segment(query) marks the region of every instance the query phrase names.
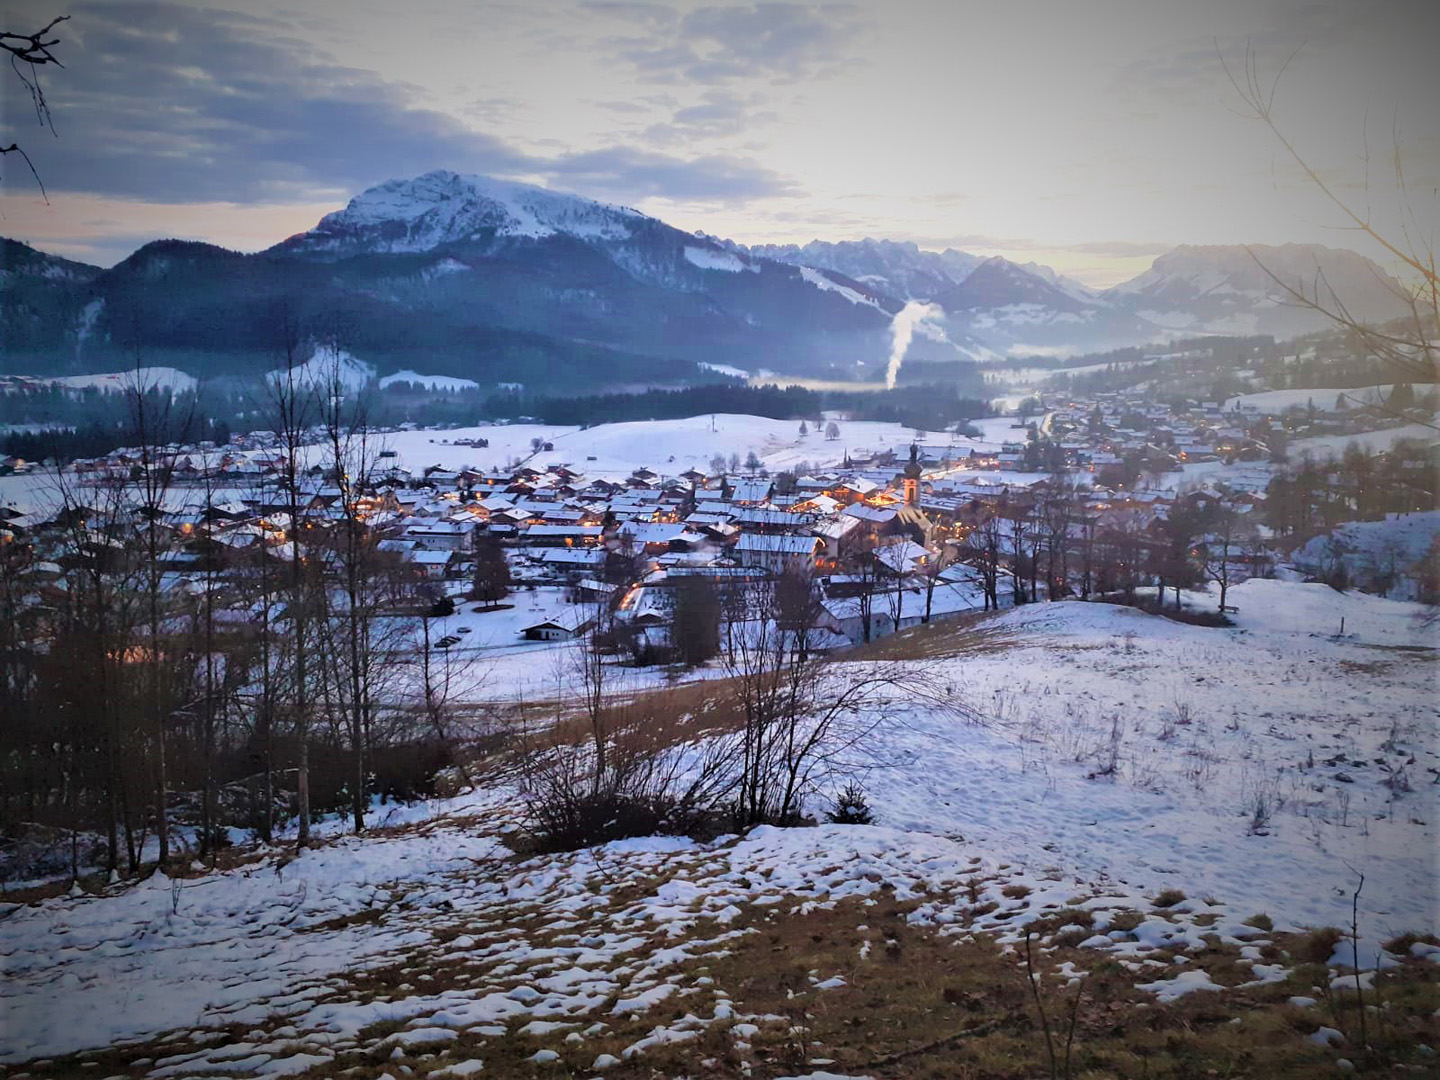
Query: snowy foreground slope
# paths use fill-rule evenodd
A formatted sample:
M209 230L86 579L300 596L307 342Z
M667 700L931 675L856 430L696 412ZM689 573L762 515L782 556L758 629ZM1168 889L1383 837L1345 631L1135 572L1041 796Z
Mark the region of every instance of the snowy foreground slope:
M376 814L388 828L363 839L345 836L289 862L277 852L240 868L173 881L159 877L109 896L57 899L1 911L0 1064L144 1042L125 1074L156 1076L334 1075L355 1062L391 1058L430 1075L469 1076L487 1051L525 1039L541 1064L559 1054L610 1065L591 1047L637 1023L644 1032L612 1050L625 1060L723 1028L739 1046L779 1016L745 1016L706 966L752 934L757 911L812 912L843 902L912 902L907 921L945 935L989 934L1014 944L1031 918L1083 908L1093 932L1081 950L1110 956L1158 1001L1220 987L1183 957L1209 934L1249 950L1241 966L1256 986L1283 977L1283 965L1263 962L1251 916L1266 912L1276 929L1348 924L1356 871L1367 875L1360 906L1362 956L1399 933L1437 930L1437 710L1434 638L1414 620L1420 607L1295 583L1255 580L1231 590L1238 627L1208 630L1100 604L1064 603L1011 610L958 634L941 624L884 645L929 656L939 681L973 708L975 722L898 702L867 753L849 763L877 809L877 825L758 830L704 844L666 837L620 842L576 855L517 857L502 843L518 826L513 793L504 787ZM816 995L854 975L821 969L812 978ZM857 924L856 933L882 951L886 932ZM1162 912L1150 903L1164 889L1184 894ZM1171 962L1146 957L1157 948L1182 954Z
M954 834L1037 869L1050 865L1147 893L1172 887L1303 926L1346 922L1355 869L1368 875L1371 929L1377 937L1438 925L1436 821L1440 801L1435 656L1421 644L1435 641L1411 620L1418 607L1308 584L1255 580L1230 590L1239 627L1227 631L1186 625L1110 605L1067 603L1015 609L992 621L996 633L1012 635L1011 647L959 656L949 665L958 692L990 717L984 728L956 732L930 725L923 713L891 733L887 742L896 767L875 769L869 783L884 820L907 829ZM1333 638L1344 615L1346 638Z

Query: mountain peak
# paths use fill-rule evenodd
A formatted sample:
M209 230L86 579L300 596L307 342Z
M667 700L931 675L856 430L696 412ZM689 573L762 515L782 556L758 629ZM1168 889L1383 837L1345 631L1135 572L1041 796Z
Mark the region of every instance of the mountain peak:
M0 238L0 282L15 277L25 276L55 280L88 280L101 273L100 268L41 251L22 241Z
M863 239L833 242L816 239L804 245L756 245L747 249L750 254L791 264L835 272L901 300L929 301L952 288L966 277L980 261L977 257L952 249L939 253L923 250L914 242L867 237Z
M957 311L998 308L1019 304L1037 305L1060 312L1075 311L1089 302L1071 294L1044 276L1000 256L993 256L983 260L960 285L939 299L946 310Z
M1312 295L1317 287L1343 298L1347 310L1358 319L1379 322L1405 315L1401 285L1372 260L1356 252L1317 244L1289 244L1277 245L1182 245L1156 258L1150 269L1104 293L1105 298L1128 307L1164 328L1223 333L1271 333L1279 338L1318 329L1324 324L1324 317L1295 304L1285 285Z
M351 199L345 208L326 215L314 229L286 240L282 248L318 254L337 254L353 251L396 253L428 251L448 243L503 237L541 238L562 233L590 240L623 240L630 237L633 227L648 218L636 211L524 183L436 169L411 179L394 179L372 187Z

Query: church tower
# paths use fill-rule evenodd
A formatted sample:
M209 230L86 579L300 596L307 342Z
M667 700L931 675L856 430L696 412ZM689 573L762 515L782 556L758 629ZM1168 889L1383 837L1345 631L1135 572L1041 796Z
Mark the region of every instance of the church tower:
M904 506L919 508L919 483L922 470L918 460L918 448L913 442L910 448L910 459L903 473Z

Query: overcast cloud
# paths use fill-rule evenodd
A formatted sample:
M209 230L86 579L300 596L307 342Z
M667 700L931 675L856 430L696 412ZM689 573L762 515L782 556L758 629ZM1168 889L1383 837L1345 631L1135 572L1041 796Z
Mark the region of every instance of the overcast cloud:
M1241 60L1248 42L1267 73L1300 47L1281 83L1276 108L1297 142L1343 190L1364 194L1366 140L1382 165L1398 130L1412 192L1440 186L1440 86L1430 48L1440 36L1440 5L1412 0L1259 0L1102 0L1094 4L908 0L850 3L641 3L582 0L463 4L446 0L194 0L188 4L87 0L61 29L64 69L47 74L58 139L37 128L24 89L12 80L0 100L4 133L28 147L52 197L47 207L25 170L6 160L0 191L0 232L82 257L111 262L152 229L254 250L306 226L368 185L441 167L526 180L636 206L682 227L757 243L884 236L1035 259L1102 285L1132 274L1172 243L1354 242L1302 184L1262 129L1241 119L1218 57ZM1382 220L1399 212L1388 174L1371 164L1369 202ZM30 0L7 9L8 24L42 26L52 5ZM1433 200L1418 211L1433 222Z

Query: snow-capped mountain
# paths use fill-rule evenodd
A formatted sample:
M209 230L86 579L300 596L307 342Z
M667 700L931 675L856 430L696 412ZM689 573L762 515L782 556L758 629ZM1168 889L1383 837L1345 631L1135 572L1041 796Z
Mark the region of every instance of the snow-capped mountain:
M816 240L804 245L755 245L746 249L752 255L839 273L901 300L929 301L964 280L983 260L976 256L953 249L937 252L921 250L915 243L867 238L859 241L828 242Z
M943 362L1036 352L1077 353L1203 333L1295 335L1324 327L1324 317L1288 304L1267 269L1286 281L1333 288L1356 317L1377 321L1403 314L1394 280L1358 254L1314 246L1177 248L1136 278L1099 295L1045 267L879 239L754 247L682 230L631 209L519 183L439 171L374 186L303 232L253 256L185 241L153 241L110 270L86 267L7 241L0 255L0 367L42 374L113 369L121 362L117 318L129 336L139 326L148 361L204 373L268 370L274 360L278 318L343 327L349 350L379 375L411 369L487 385L518 380L557 391L682 382L731 368L837 379L875 378L889 359L891 321L907 302L936 303L946 313L911 340L912 359Z
M1074 298L1084 301L1096 300L1099 294L1097 290L1092 289L1081 282L1060 273L1048 266L1032 261L1016 264L1022 269L1048 282Z
M631 237L636 226L651 219L633 210L525 184L439 170L412 179L392 180L369 189L352 199L344 209L325 215L315 228L291 238L280 247L293 253L336 255L356 253L412 253L430 251L447 244L500 237L537 239L561 234L584 239L623 241Z
M997 256L985 260L963 281L935 298L947 313L946 325L951 330L985 342L999 353L1077 353L1114 344L1131 344L1156 338L1156 330L1123 313L1046 268L1046 275Z
M275 355L278 320L342 327L350 352L381 375L410 368L482 384L519 381L556 392L693 381L704 377L701 363L841 379L869 377L888 360L890 322L904 302L836 271L785 264L681 230L633 210L531 186L445 171L371 187L309 229L253 256L176 240L148 243L115 267L65 289L57 318L29 320L53 354L64 352L68 364L104 369L117 361L115 318L141 329L147 354L183 366L210 363L213 371L267 371ZM956 360L960 354L944 340L925 339L916 352ZM9 332L15 304L0 310L0 342L20 340Z
M961 282L934 298L949 312L989 310L1020 304L1046 308L1059 312L1074 312L1096 304L1075 297L1045 278L1002 257L996 256L983 261Z
M1291 336L1323 328L1324 317L1297 304L1280 282L1313 296L1318 286L1322 299L1329 302L1331 289L1354 318L1364 321L1381 322L1405 315L1400 284L1373 261L1352 251L1316 245L1289 244L1280 246L1182 246L1156 259L1149 270L1101 295L1104 299L1162 329L1176 331Z

